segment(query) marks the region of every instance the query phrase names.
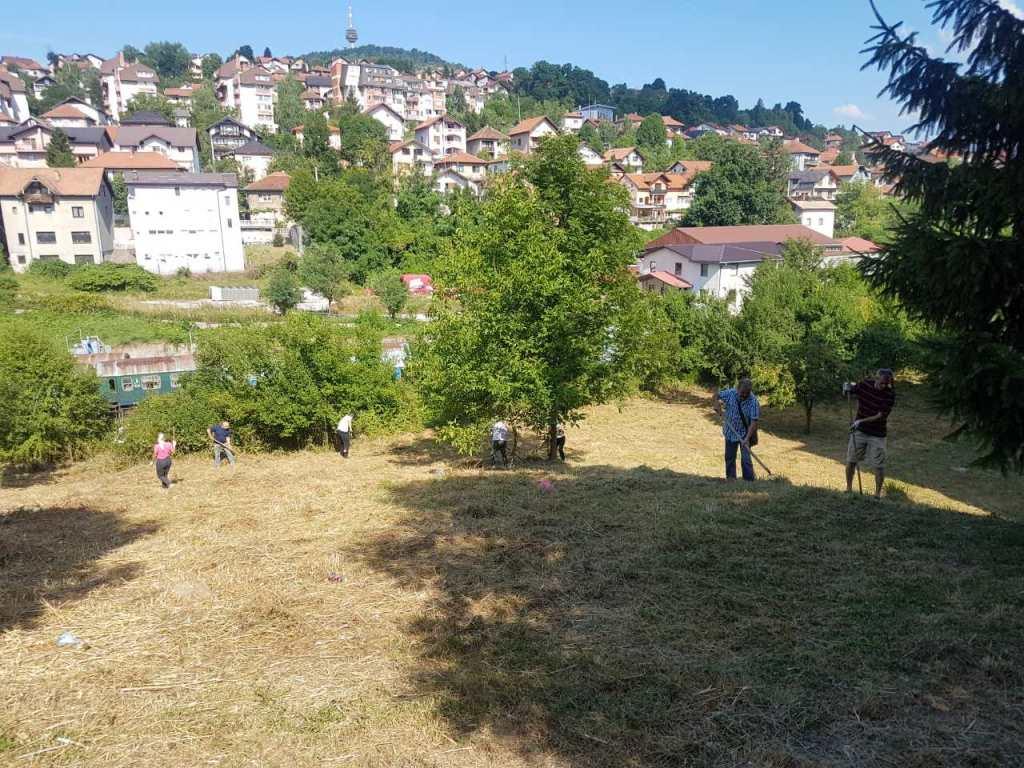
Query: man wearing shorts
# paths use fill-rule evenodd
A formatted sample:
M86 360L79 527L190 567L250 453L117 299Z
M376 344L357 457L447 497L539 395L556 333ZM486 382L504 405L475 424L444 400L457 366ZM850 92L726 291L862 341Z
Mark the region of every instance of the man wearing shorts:
M844 385L844 391L857 397L858 405L856 417L851 426L848 448L846 472L847 492L852 492L853 478L859 464L875 471L875 499L880 498L884 480L884 471L886 456L887 419L895 403L895 394L893 384L893 373L891 369L880 369L874 379L868 378L856 384Z

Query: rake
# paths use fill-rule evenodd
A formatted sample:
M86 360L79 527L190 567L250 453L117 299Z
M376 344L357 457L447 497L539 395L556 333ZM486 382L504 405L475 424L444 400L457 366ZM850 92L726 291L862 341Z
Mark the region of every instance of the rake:
M764 471L770 476L774 476L774 474L769 468L755 453L748 445L747 450L751 456ZM736 432L732 425L723 416L723 423L729 430L733 437L737 438L738 442L742 443L742 440Z

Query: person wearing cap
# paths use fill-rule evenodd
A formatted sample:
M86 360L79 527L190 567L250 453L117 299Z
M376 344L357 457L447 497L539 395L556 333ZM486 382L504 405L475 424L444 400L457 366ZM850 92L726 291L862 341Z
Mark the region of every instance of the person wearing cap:
M844 384L844 392L857 398L858 404L856 416L851 425L847 454L846 477L847 492L852 492L853 477L859 464L863 464L866 468L873 469L875 474L875 499L880 498L884 482L887 453L887 420L895 404L894 375L891 369L881 368L875 378L867 378L860 382Z

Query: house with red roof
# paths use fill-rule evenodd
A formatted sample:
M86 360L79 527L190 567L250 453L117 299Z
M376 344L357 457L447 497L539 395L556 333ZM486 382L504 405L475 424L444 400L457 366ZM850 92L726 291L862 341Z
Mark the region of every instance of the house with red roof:
M545 116L526 118L512 128L509 133L511 150L523 154L531 154L537 147L541 139L547 136L557 135L559 132L557 127L551 119Z

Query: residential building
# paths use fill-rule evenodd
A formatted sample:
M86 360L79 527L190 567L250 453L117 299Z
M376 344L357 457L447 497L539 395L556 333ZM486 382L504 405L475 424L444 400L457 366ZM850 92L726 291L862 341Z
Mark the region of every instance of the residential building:
M460 122L448 117L435 117L418 124L414 130L415 140L420 143L429 147L434 155L438 157L448 154L466 152L466 129Z
M558 134L557 126L546 116L526 118L513 127L509 133L510 141L510 150L523 154L531 154L537 147L542 138Z
M586 106L580 106L577 111L580 112L584 120L594 120L600 122L613 122L615 118L615 108L611 106L599 104L594 104Z
M603 155L599 153L586 144L582 143L579 146L579 154L586 166L593 168L603 166L605 162Z
M341 145L340 140L340 129L335 126L328 126L329 133L328 142L330 148L336 150L340 150ZM304 143L304 125L298 125L293 128L292 132L300 146Z
M577 111L567 113L563 116L561 128L563 132L578 133L584 124L585 120L581 112Z
M734 124L728 127L728 131L729 135L742 142L755 143L759 140L760 136L759 131L740 124Z
M105 126L111 124L111 117L98 105L94 105L82 99L75 97L70 97L57 104L55 108L67 105L72 106L92 121L92 125L101 126Z
M318 111L324 109L326 103L326 99L320 91L315 89L307 88L299 95L304 107L308 111Z
M771 138L780 139L784 138L784 132L779 126L770 126L758 129L758 134L759 138Z
M882 252L883 249L872 241L858 237L847 237L839 240L842 247L842 256L838 258L833 257L825 260L826 263L835 263L845 261L857 263L865 256L874 256Z
M35 260L59 260L71 264L101 263L113 253L113 192L101 168L0 168L0 222L6 238L6 248L12 267L21 273Z
M241 219L241 236L244 244L271 244L275 234L283 234L289 223L284 204L284 194L290 184L290 178L287 173L279 171L269 174L245 187L244 191L248 203L249 213L248 219Z
M174 109L173 113L174 117L174 126L181 128L186 128L191 127L192 117L191 111L188 109L180 107Z
M31 78L35 80L43 77L49 74L49 68L31 58L5 55L0 57L0 65L9 70L17 70L24 73Z
M820 152L798 140L792 140L783 142L783 150L789 155L793 169L799 171L807 170L818 165L820 160Z
M434 168L434 157L429 147L416 140L403 142L392 142L389 147L392 158L393 172L397 175L418 169L425 175L429 176L433 174Z
M241 123L252 128L263 127L272 132L276 132L276 124L274 120L274 101L276 97L274 75L263 66L252 66L245 57L237 56L216 70L214 74L215 93L222 106L237 111Z
M870 182L872 179L872 174L866 166L857 164L839 166L833 165L829 169L835 176L840 183L859 182Z
M403 115L398 112L393 108L385 104L378 104L368 109L366 114L381 123L387 131L389 141L403 141L405 134L405 121Z
M691 207L694 197L693 183L699 173L709 170L713 163L706 161L683 161L676 164L678 172L634 173L625 173L617 179L629 192L631 201L630 220L634 225L646 230L662 228L668 221L679 218Z
M149 271L159 274L175 274L179 268L187 268L193 273L243 271L245 266L238 205L236 174L212 173L182 173L130 171L123 174L128 191L129 215L137 263Z
M123 53L119 52L115 57L103 62L100 69L103 98L108 112L114 120L119 120L133 98L139 95L156 95L159 78L154 70L140 62L128 64L125 59Z
M435 175L435 187L439 192L446 193L456 192L460 190L466 190L476 196L481 195L481 182L477 180L468 178L450 168Z
M309 74L304 76L304 84L307 90L311 90L315 91L323 97L326 101L330 99L332 90L332 79L328 76L313 74Z
M24 81L16 74L9 71L5 68L0 67L0 112L8 117L16 123L22 123L31 117L29 108L27 91Z
M468 179L475 182L482 182L486 177L488 161L467 153L452 153L436 159L434 165L435 172L440 173L451 170Z
M31 118L16 126L0 127L0 166L19 167L46 167L46 150L55 129L46 122L37 118ZM112 144L104 127L68 127L60 129L68 136L72 151L78 161L82 162L112 148Z
M637 172L642 171L644 163L644 159L634 146L624 148L615 148L607 150L604 154L604 159L606 163L617 163L622 166L630 172Z
M237 55L235 57L224 63L213 73L213 78L215 94L218 100L223 106L233 109L237 109L239 98L237 77L244 71L253 65L245 56Z
M839 185L839 179L831 168L820 166L816 169L801 171L791 171L788 177L788 195L791 199L812 200L835 200Z
M163 94L171 103L187 106L191 106L193 96L198 88L190 83L186 83L180 87L170 87L164 89Z
M51 75L44 75L44 76L34 79L31 86L33 94L37 99L41 99L44 95L47 89L57 84L57 82Z
M250 173L254 181L258 181L266 176L273 158L273 149L254 139L239 147L230 155L236 159L241 169Z
M232 117L226 117L208 128L211 151L214 161L219 160L232 153L235 149L256 138L256 132Z
M640 273L661 270L666 270L692 284L695 290L706 291L720 298L730 299L734 309L738 309L747 290L746 280L762 260L780 258L785 242L792 240L810 241L826 261L844 257L841 243L803 225L740 225L712 227L679 227L648 243L638 263Z
M116 150L129 151L155 151L166 155L185 171L199 171L200 161L196 130L192 128L185 128L163 125L123 125L121 126L108 126L106 130L110 136Z
M644 117L637 113L627 113L621 120L622 126L625 130L636 129L642 124Z
M88 116L76 107L70 104L60 104L42 115L42 118L46 120L51 126L60 128L79 127L87 127L94 126L95 122Z
M487 155L493 159L507 156L510 143L510 137L490 127L486 126L467 138L467 150L470 154L480 156Z
M817 199L791 199L790 203L801 224L828 238L833 238L834 233L836 208L835 204L827 200Z
M664 293L669 288L676 290L694 290L728 300L733 310L738 310L748 289L748 281L762 261L779 259L782 249L779 244L769 241L715 244L701 244L687 243L649 246L638 260L638 279L646 289ZM666 277L680 282L670 284Z
M841 134L835 133L828 133L825 139L826 147L830 149L841 151L845 140Z
M677 136L681 137L684 136L686 127L683 123L668 115L662 115L662 121L666 131L666 135L669 140Z

